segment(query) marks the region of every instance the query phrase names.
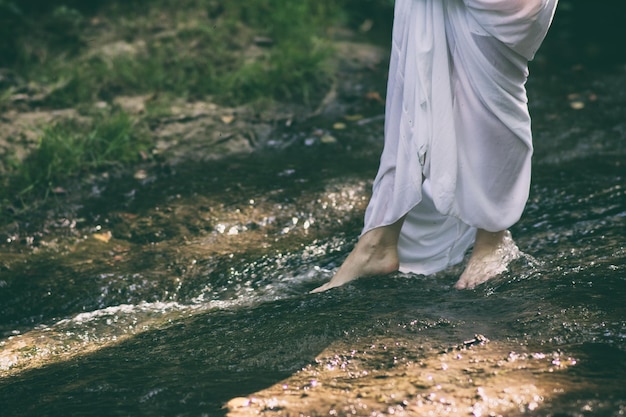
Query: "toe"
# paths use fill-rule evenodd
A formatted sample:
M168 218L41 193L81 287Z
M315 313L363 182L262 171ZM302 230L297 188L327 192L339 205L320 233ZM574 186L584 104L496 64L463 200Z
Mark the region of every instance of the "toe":
M326 291L331 288L329 283L327 283L310 291L309 293L318 293Z
M455 289L460 290L469 288L468 287L468 283L463 280L459 280L454 286Z

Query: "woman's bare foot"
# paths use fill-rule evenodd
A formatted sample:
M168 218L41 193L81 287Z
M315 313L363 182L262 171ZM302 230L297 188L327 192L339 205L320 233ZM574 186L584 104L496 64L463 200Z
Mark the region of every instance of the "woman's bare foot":
M345 284L358 278L362 277L387 274L398 270L399 266L397 247L400 231L404 218L393 224L373 229L361 236L355 247L343 263L337 272L329 282L311 291L313 293L322 292Z
M475 244L469 261L464 271L455 285L455 289L471 289L505 271L511 261L520 257L521 253L513 240L509 231L491 232L480 229L477 232Z

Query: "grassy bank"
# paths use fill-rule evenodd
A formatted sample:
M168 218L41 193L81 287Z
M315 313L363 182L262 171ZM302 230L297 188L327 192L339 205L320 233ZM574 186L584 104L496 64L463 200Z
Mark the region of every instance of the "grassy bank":
M207 101L227 106L274 102L291 103L314 108L327 93L333 79L332 48L333 28L352 24L362 16L348 13L350 1L312 0L252 0L227 2L214 0L136 0L132 1L104 0L85 2L74 0L0 0L0 117L9 123L16 114L74 108L79 120L50 118L40 130L27 155L19 157L11 152L11 143L25 142L20 137L0 137L9 151L0 152L0 208L27 206L30 199L37 199L62 186L66 178L118 164L128 164L150 155L150 132L146 129L152 117L167 115L173 101ZM116 104L116 97L150 96L145 109L129 116ZM381 2L366 1L370 6Z
M0 54L0 65L4 70L3 104L28 81L32 95L38 95L38 104L53 108L72 107L97 100L108 100L117 95L155 93L195 98L211 95L215 101L239 104L263 98L306 101L313 100L330 80L331 72L326 62L332 51L327 42L328 28L337 22L340 8L330 1L253 0L249 1L221 2L210 0L192 0L184 2L168 0L122 2L116 1L101 2L101 7L87 7L67 1L41 7L42 11L29 10L28 4L36 1L15 2L11 0L0 0L3 19L10 19L12 24L4 21Z

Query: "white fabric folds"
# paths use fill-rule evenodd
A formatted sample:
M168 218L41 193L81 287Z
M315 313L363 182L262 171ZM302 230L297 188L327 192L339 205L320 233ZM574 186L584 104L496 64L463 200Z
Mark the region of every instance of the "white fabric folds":
M529 194L532 141L525 86L528 65L546 34L556 7L557 0L396 0L385 118L385 143L370 202L366 211L363 233L374 228L391 224L407 215L399 240L400 271L430 275L460 261L473 242L476 228L494 231L507 229L520 218Z

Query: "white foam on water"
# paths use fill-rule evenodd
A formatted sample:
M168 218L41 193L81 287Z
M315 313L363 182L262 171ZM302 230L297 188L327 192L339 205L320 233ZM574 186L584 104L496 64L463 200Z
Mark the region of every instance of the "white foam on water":
M236 308L249 308L267 302L290 298L300 295L300 291L294 291L294 287L299 288L303 285L320 281L330 278L333 271L315 266L299 274L284 273L275 277L268 283L257 288L253 288L249 285L244 285L229 299L206 299L211 296L204 293L192 299L190 303L186 304L174 301L166 302L143 302L136 304L121 304L87 312L83 312L69 318L63 319L50 326L38 326L39 330L60 327L67 328L73 326L87 325L96 322L113 318L126 318L122 321L131 321L139 325L142 321L141 317L152 318L160 315L164 316L173 313L196 313L214 310L226 310Z

